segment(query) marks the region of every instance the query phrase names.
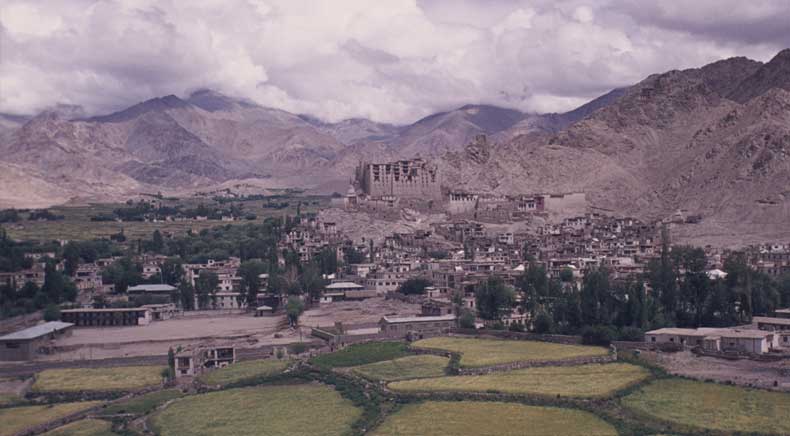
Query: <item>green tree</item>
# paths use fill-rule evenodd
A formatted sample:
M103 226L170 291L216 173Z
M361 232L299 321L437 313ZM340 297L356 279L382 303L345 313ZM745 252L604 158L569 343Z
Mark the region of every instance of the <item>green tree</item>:
M551 316L544 311L540 311L535 318L534 322L533 327L535 333L543 334L552 333L554 330L554 322Z
M319 300L326 285L326 281L321 276L320 272L316 266L311 264L305 267L299 277L299 286L308 296L310 301Z
M163 263L161 267L161 281L172 286L177 286L183 279L185 272L183 268L183 260L179 257L168 257Z
M49 261L45 267L45 276L44 283L41 289L46 296L49 302L58 303L64 300L64 291L66 286L66 282L62 274L56 270L55 264Z
M459 327L466 329L475 329L475 316L473 312L469 310L464 310L459 318Z
M480 317L485 320L494 321L501 321L502 317L512 309L514 303L515 297L513 289L507 286L500 277L494 276L490 276L487 280L477 285L475 294L477 310Z
M606 304L610 294L609 273L606 268L597 268L586 273L583 281L581 293L581 313L583 322L587 325L604 324L609 324L611 313L606 312Z
M75 275L80 263L80 250L74 242L68 242L64 247L63 253L64 265L64 270L65 274L72 277Z
M304 311L304 303L299 297L295 296L290 296L286 305L286 313L290 326L294 327L298 326L300 316Z
M175 372L175 352L171 346L168 350L168 359L167 378L170 382L170 380L174 380L176 375Z
M195 282L195 291L197 295L199 307L203 309L207 308L213 296L216 294L219 281L218 275L214 271L201 270Z
M241 291L247 303L248 307L253 307L257 302L257 296L261 288L261 281L260 276L266 272L267 268L265 264L258 260L249 260L242 263L239 268L238 273L241 278Z
M43 317L45 321L59 321L61 314L60 309L58 305L53 303L49 303L45 308L43 313Z
M153 233L150 248L154 253L162 253L164 249L165 243L160 231L157 228Z
M195 310L195 292L194 288L189 281L182 281L178 286L177 290L178 294L178 300L184 310Z
M425 293L425 289L433 285L431 281L427 279L417 277L419 278L412 278L408 279L401 284L398 289L398 292L407 295L420 295Z

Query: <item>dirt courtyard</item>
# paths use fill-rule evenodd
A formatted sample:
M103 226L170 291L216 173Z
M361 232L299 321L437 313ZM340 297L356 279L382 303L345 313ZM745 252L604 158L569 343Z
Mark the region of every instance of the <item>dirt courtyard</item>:
M169 348L183 347L209 341L220 341L230 343L239 348L255 348L268 345L282 345L300 341L300 331L288 327L284 315L255 317L248 313L206 313L199 315L189 315L163 321L157 321L145 326L113 327L90 327L74 328L72 336L56 340L52 354L41 356L38 360L50 361L85 360L167 354ZM380 297L357 301L345 301L316 306L304 312L300 320L302 338L310 338L310 327L331 326L336 322L341 322L350 328L371 328L385 315L407 316L419 313L419 305L405 303L397 300L386 300Z
M704 380L709 379L721 382L732 382L739 385L781 390L790 392L790 362L763 362L744 359L740 360L729 360L707 356L699 356L687 351L675 353L649 353L656 357L654 361L673 374L691 377L697 379ZM777 386L773 386L776 381Z

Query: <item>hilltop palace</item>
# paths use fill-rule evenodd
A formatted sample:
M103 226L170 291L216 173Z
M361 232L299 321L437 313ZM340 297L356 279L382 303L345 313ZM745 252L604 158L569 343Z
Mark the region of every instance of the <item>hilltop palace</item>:
M436 164L428 160L418 157L413 159L377 163L361 162L357 168L354 180L343 200L345 208L373 213L381 218L396 219L401 218L401 210L405 208L425 212L446 212L454 219L469 219L482 222L501 223L524 220L536 213L570 208L575 210L584 211L586 204L585 193L503 195L490 193L473 193L443 188L440 170Z

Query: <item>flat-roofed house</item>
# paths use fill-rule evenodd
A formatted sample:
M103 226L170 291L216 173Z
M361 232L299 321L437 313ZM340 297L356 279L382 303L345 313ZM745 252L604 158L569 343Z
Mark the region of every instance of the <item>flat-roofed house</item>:
M783 318L790 319L790 308L785 308L787 309L779 309L775 311L775 316L779 318Z
M352 294L356 291L363 291L366 287L353 282L336 282L325 286L320 302L321 303L329 303L345 299L349 290Z
M777 346L784 348L790 348L790 318L766 317L760 317L756 316L752 318L753 323L757 325L758 329L774 332L777 336L775 339Z
M707 351L723 352L730 351L763 354L778 346L777 336L773 332L760 330L733 328L699 328L695 329L683 328L663 328L645 333L645 341L651 343L675 343L681 346L694 347L700 347Z
M53 340L71 335L74 324L65 322L55 321L51 321L39 325L14 332L0 337L0 361L18 361L33 360L41 347L48 345Z
M452 314L447 315L437 316L391 317L383 316L379 322L382 336L394 338L405 338L420 339L424 337L435 336L449 333L450 330L456 326L456 316Z

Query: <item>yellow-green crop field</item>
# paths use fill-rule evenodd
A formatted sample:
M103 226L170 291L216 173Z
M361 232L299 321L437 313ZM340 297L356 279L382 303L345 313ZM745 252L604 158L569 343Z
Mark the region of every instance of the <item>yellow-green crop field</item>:
M25 429L64 417L93 407L101 403L97 401L90 402L81 402L63 403L51 405L44 405L4 408L0 408L0 436L5 436L12 435Z
M717 430L766 433L771 434L790 434L790 394L773 392L680 379L659 380L642 387L622 400L623 405L637 413L687 426Z
M596 356L604 356L609 352L605 348L592 346L570 345L533 341L509 340L486 339L455 337L434 337L415 342L414 346L423 348L438 349L462 353L461 367L481 367L523 361L554 361L573 358Z
M231 389L186 397L172 403L152 418L151 423L157 433L163 436L176 435L209 435L213 436L270 435L297 436L317 435L330 436L350 433L352 423L361 415L361 411L332 388L317 384L301 384Z
M373 363L352 368L352 371L369 379L376 380L390 381L434 377L439 377L444 375L444 370L447 366L449 362L449 358L441 356L429 355L413 355L387 361Z
M610 363L573 366L540 367L493 373L482 375L454 376L424 379L398 381L388 384L391 390L404 392L481 392L494 391L503 393L552 396L587 397L606 396L648 377L650 373L642 367L625 363Z
M83 419L55 429L44 434L44 436L112 436L116 434L112 432L112 424L107 421L96 419Z
M557 435L572 436L613 436L618 434L610 424L585 411L548 407L529 406L515 403L481 402L462 401L456 402L429 401L421 403L408 404L388 418L372 433L377 436L495 436L553 436Z
M287 367L288 361L284 360L264 359L236 363L224 368L210 371L203 374L199 377L200 382L210 385L224 385L257 377L273 375L281 372Z
M102 392L132 390L154 385L161 383L161 372L163 368L158 366L130 366L127 367L85 368L51 369L45 370L36 375L36 380L33 386L33 390L39 392L65 392L88 391L98 391Z

